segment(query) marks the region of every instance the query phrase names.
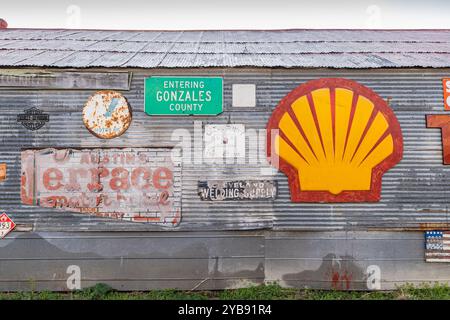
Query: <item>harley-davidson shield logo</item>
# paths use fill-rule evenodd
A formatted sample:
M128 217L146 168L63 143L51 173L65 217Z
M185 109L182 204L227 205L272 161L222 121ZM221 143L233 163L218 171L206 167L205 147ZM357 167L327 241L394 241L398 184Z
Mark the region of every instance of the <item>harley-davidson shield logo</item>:
M49 115L43 112L37 108L35 107L31 107L33 108L28 109L22 114L17 115L17 122L20 122L26 129L34 131L37 130L41 129L45 124L45 123L49 121Z

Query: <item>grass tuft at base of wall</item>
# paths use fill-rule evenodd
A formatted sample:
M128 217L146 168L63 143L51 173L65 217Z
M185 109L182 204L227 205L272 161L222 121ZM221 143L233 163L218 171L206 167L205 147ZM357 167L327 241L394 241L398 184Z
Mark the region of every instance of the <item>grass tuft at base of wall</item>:
M50 292L46 291L38 292L26 292L0 293L0 300L450 300L450 286L442 284L424 284L419 286L415 286L408 284L391 291L344 291L301 289L283 288L277 284L269 284L237 289L231 289L216 291L190 291L168 290L157 290L145 292L121 292L117 291L105 284L101 283L92 287L68 293Z

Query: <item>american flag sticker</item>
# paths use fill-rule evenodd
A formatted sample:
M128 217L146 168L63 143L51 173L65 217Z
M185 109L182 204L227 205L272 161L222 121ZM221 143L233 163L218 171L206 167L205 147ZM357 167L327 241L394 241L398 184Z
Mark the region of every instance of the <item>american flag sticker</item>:
M425 234L425 241L426 245L425 250L425 258L426 262L450 262L450 231L427 231Z

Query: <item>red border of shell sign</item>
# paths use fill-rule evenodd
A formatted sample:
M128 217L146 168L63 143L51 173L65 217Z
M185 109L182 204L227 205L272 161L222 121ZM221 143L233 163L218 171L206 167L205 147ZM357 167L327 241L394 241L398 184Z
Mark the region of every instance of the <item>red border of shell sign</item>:
M403 142L401 130L398 120L386 102L372 90L354 81L340 78L326 78L310 81L299 86L283 98L272 114L267 125L267 154L272 165L278 168L287 175L292 202L374 202L380 199L382 175L401 160L403 151Z
M120 136L127 130L131 123L132 116L131 109L125 97L119 92L107 90L97 92L90 97L83 108L83 121L86 127L91 133L99 138L106 139L111 139Z

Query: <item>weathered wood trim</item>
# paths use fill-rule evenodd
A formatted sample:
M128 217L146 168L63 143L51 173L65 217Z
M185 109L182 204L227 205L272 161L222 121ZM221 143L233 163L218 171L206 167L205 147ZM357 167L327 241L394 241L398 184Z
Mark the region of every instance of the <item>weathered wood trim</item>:
M25 69L0 69L0 88L49 89L89 89L98 90L103 89L126 90L130 90L131 74L128 72L87 72L65 71L60 71L40 69Z

